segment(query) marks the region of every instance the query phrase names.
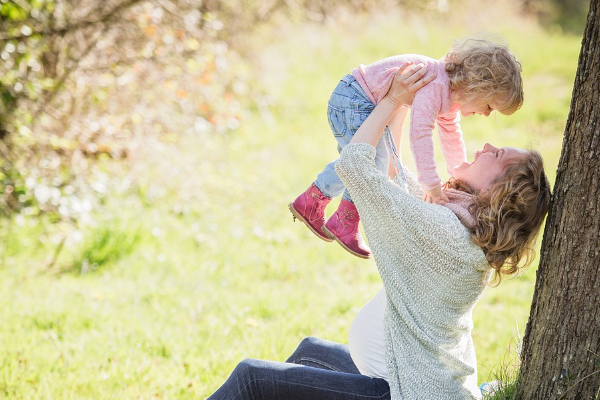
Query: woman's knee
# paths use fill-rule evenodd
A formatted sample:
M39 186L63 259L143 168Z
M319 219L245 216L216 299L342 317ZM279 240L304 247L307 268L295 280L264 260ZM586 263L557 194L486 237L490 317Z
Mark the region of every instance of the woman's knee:
M257 371L263 369L262 363L264 361L250 358L247 358L238 363L231 375L234 376L239 380L247 382L251 382L257 374Z
M300 343L292 355L285 362L292 363L298 363L302 358L314 356L315 354L319 354L319 349L322 349L323 345L323 340L315 337L305 337Z
M254 385L252 384L260 373L260 360L250 359L245 359L238 364L225 382L208 400L219 400L242 399L247 399L254 398L255 393L253 393Z
M307 349L312 349L320 347L322 345L323 339L318 338L309 336L304 338L299 345L298 348Z

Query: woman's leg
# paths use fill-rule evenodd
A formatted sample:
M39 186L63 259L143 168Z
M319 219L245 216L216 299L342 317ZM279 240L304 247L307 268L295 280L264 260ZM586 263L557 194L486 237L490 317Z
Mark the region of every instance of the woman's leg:
M338 343L313 337L306 337L300 344L293 354L285 362L292 363L340 372L356 374L361 374L351 358L348 346Z
M246 359L239 364L227 380L208 400L334 400L361 400L390 399L389 386L385 380L352 373L347 373L295 364L250 359Z

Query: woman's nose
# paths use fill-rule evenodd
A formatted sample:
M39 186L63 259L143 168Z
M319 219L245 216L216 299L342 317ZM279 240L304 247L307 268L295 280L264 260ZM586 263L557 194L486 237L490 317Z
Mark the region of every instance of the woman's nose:
M497 151L497 148L492 145L488 143L487 142L484 146L484 151L487 152Z

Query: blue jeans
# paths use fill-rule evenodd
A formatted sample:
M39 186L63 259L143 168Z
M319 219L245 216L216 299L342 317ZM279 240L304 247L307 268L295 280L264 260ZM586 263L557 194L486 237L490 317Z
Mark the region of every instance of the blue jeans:
M390 399L389 386L386 380L361 375L352 360L347 346L329 341L310 337L304 339L285 363L248 359L240 362L227 380L208 400L240 400L244 399L279 400L345 400L350 399L361 400Z
M333 92L328 103L328 120L337 143L338 154L348 144L358 129L376 106L369 99L355 78L351 75L345 75ZM314 183L323 194L329 197L336 197L343 193L343 198L352 202L350 195L335 171L336 158L325 166L324 170L318 175ZM384 139L380 139L376 147L376 165L378 169L387 174L389 158Z

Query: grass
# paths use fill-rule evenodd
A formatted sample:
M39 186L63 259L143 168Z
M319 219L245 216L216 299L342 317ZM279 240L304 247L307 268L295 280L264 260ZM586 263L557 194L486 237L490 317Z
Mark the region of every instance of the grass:
M264 43L252 61L260 65L259 84L267 87L261 113L254 111L239 129L222 136L185 137L179 145L155 149L143 171L147 179L137 196L112 198L103 216L95 215L96 224L81 225L76 231L24 217L2 222L2 264L0 271L0 394L9 399L194 399L206 397L222 383L237 363L245 357L284 360L304 336L311 335L346 343L348 327L359 308L376 293L381 283L373 262L354 258L337 246L317 240L300 222L293 223L287 205L337 153L325 117L326 100L339 78L358 63L368 63L397 52L417 52L440 58L448 48L450 37L462 37L493 27L511 46L523 63L527 103L515 115L465 119L462 124L470 154L488 140L497 145L534 146L542 151L552 180L557 165L581 38L545 32L534 23L499 5L490 13L480 10L481 18L467 18L458 13L440 19L390 12L365 18L355 16L320 25L278 27L277 40ZM514 337L525 330L535 277L535 268L486 292L476 309L474 338L478 356L480 382L493 380ZM404 160L412 166L412 155L404 148Z

